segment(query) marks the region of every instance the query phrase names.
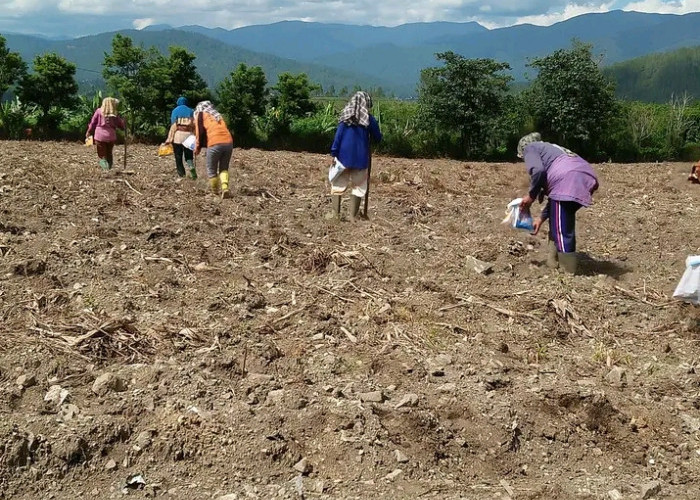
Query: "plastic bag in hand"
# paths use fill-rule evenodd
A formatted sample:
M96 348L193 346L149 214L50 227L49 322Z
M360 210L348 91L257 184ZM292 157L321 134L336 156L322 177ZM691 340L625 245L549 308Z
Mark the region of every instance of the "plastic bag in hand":
M524 209L519 208L523 198L518 198L513 200L507 205L506 216L502 222L502 223L507 224L514 228L529 231L533 231L534 229L533 219L528 209L522 210Z

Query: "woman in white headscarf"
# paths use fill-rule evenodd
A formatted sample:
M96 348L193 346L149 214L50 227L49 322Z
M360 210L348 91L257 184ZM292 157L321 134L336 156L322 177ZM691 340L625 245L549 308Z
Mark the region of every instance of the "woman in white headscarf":
M335 163L341 164L344 168L338 176L331 180L331 193L333 197L333 209L326 217L330 219L340 219L341 195L350 190L350 216L353 221L357 218L361 201L367 192L368 170L370 159L370 138L376 142L381 142L382 136L377 121L370 113L372 101L368 93L361 91L354 94L341 113L339 119L339 123L331 149L331 154Z
M232 157L233 147L233 137L220 113L215 109L210 101L203 101L198 103L194 111L196 143L195 154L199 154L202 148L207 148L206 163L208 176L212 193L219 194L224 198L230 198L229 183L229 165Z

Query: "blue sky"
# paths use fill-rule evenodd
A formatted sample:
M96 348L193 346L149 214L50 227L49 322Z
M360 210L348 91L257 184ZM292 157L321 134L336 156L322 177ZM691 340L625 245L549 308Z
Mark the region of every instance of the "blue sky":
M418 0L305 0L300 1L286 0L8 0L1 5L0 33L9 32L78 36L129 28L141 28L151 24L166 24L177 26L194 24L229 29L252 24L265 24L285 20L296 20L392 26L410 22L455 21L477 21L490 28L526 23L549 25L581 14L619 9L646 12L681 14L700 11L700 0L683 0L593 1L581 0L577 3L563 0Z

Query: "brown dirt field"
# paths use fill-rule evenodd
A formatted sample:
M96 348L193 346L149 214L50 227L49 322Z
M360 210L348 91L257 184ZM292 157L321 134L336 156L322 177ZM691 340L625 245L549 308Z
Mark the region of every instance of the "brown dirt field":
M688 255L700 253L700 187L686 183L687 164L596 165L602 183L594 207L579 213L579 247L587 256L581 276L570 277L544 267L545 234L536 237L501 226L505 205L528 186L523 165L375 157L369 222L327 222L322 215L331 205L324 182L328 156L236 149L230 200L209 196L200 159L200 180L176 182L172 158L157 159L154 147L132 145L126 173L120 166L105 174L98 169L94 151L74 143L0 142L0 498L34 499L123 498L299 498L582 499L643 498L700 499L700 311L670 298ZM491 275L476 274L466 262L470 255L494 264Z

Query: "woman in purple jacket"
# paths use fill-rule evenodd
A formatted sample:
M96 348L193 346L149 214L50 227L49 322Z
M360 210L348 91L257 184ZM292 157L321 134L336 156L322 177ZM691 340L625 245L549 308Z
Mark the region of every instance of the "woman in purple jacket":
M361 91L354 94L341 113L339 123L331 149L331 153L334 162L340 163L345 169L335 178L331 182L331 193L333 197L333 210L326 215L327 219L340 219L341 196L350 189L350 214L352 221L357 218L361 201L367 192L368 172L370 157L370 138L379 143L382 137L377 121L369 112L372 106L372 100L368 93Z
M550 231L547 263L552 267L562 267L565 271L575 274L577 267L575 225L575 213L582 207L589 207L592 203L592 195L599 187L597 176L590 164L574 153L555 144L543 142L539 133L535 132L521 138L517 147L518 157L523 158L531 180L528 194L522 199L521 208L529 208L536 198L541 202L547 196L547 204L540 217L534 224L533 234L537 234L543 222L549 220Z
M116 128L125 129L125 122L118 114L118 107L119 101L111 96L103 99L101 107L96 110L88 126L86 134L86 138L93 136L97 151L100 167L104 170L108 170L112 168L113 162L113 148L117 138Z

